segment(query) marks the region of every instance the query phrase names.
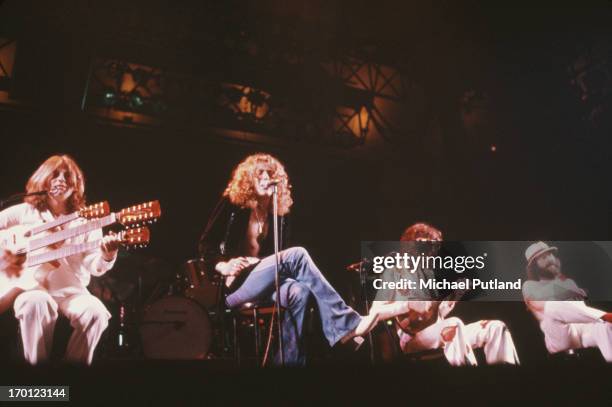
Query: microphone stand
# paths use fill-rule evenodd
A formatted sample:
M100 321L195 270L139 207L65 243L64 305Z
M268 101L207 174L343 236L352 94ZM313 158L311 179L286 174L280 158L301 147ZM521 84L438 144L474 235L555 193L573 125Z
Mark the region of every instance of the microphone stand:
M276 292L275 311L277 316L278 326L279 347L280 361L280 365L284 367L284 350L282 330L282 323L280 305L281 297L280 293L279 264L280 259L279 250L279 240L278 217L278 186L276 182L273 186L273 218L274 240L275 266L275 288Z
M359 264L359 275L362 292L364 302L365 306L365 311L367 314L370 310L370 302L368 298L367 287L367 270L365 266L367 259L363 259ZM372 331L368 332L369 354L371 363L375 364L374 345Z

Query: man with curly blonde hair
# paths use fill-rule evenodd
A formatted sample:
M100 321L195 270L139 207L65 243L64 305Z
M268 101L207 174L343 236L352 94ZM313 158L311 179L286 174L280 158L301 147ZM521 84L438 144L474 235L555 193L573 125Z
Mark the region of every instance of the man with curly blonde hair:
M200 241L200 252L227 280L230 292L225 301L228 307L235 308L246 303L272 299L276 301L275 284L275 266L272 223L273 195L273 184L278 185L279 242L280 250L280 303L285 309L282 324L283 328L284 352L285 363L291 365L301 365L305 363L305 355L301 345L304 315L309 297L314 297L321 317L323 332L330 345L364 334L374 326L375 318L361 316L345 303L319 270L305 249L301 247L288 247L288 227L287 216L293 203L290 183L284 167L277 159L267 154L255 154L248 157L236 167L224 193L224 199L213 213Z

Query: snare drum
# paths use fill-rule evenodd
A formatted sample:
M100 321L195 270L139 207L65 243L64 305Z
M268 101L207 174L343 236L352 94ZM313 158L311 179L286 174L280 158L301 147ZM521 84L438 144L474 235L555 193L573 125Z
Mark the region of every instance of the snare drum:
M210 320L206 310L199 304L189 299L175 296L169 296L160 299L146 307L140 326L140 332L144 356L153 359L205 359L209 351L212 340L212 330Z
M202 258L197 259L192 259L187 261L184 266L184 277L187 284L184 292L185 296L197 302L208 309L216 306L221 297L222 280L221 276Z

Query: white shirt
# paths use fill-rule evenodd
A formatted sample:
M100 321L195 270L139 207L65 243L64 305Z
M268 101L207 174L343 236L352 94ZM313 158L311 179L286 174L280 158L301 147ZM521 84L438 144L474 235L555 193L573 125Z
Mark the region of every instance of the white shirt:
M41 279L37 279L41 288L47 290L53 297L64 297L75 294L88 292L86 288L89 284L92 275L100 276L113 267L116 257L110 262L103 259L101 247L93 250L58 260L59 266L58 268L45 264L44 269L49 271ZM8 208L0 212L0 231L16 225L34 225L54 220L53 216L49 210L41 212L29 203L23 203ZM66 240L63 244L77 244L99 240L103 237L101 228ZM76 226L86 221L78 218L63 227L67 228Z

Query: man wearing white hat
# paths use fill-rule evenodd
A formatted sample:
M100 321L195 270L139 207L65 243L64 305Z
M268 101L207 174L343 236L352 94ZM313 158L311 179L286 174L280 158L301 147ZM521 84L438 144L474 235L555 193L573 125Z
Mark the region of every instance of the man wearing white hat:
M586 293L573 280L568 278L561 273L561 263L556 254L558 249L540 241L529 246L525 253L527 264L527 279L522 288L524 300L538 321L545 336L545 342L547 349L551 354L578 348L598 347L607 362L612 362L612 314L585 305Z

